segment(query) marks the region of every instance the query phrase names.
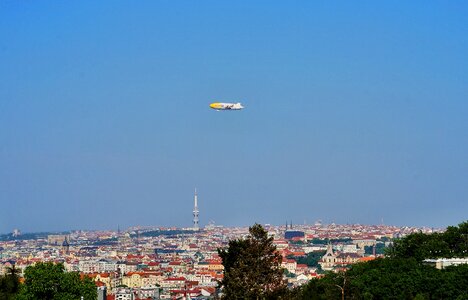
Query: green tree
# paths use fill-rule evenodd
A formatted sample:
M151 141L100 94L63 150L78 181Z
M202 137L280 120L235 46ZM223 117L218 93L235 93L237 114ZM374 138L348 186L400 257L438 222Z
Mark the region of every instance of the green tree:
M316 252L312 252L308 253L306 257L301 257L297 258L297 263L300 264L305 264L309 267L313 267L318 268L320 265L318 263L325 253L325 251L314 251Z
M223 299L282 299L286 297L287 291L286 284L283 279L283 270L281 267L281 257L278 253L273 243L273 238L269 237L265 229L260 224L256 224L249 228L249 234L247 238L241 239L231 240L228 245L227 249L218 249L224 268L224 279L220 282L222 289Z
M89 277L81 278L79 274L75 272L65 272L64 269L63 264L56 264L49 262L45 263L37 263L36 265L27 267L24 274L25 281L18 295L18 300L74 300L82 298L86 300L93 300L97 298L97 293L95 284Z
M387 254L391 257L396 258L413 258L419 261L429 258L436 258L443 257L447 258L454 257L464 257L468 256L468 221L461 223L458 227L452 226L448 227L446 231L442 233L435 233L431 234L417 233L411 234L402 239L396 240L393 246L389 250Z
M294 300L334 300L343 299L344 294L349 294L349 278L348 274L342 272L340 273L335 273L329 272L326 276L320 279L314 279L310 280L308 284L298 288L299 291L296 291Z
M374 246L364 246L365 254L369 254L370 255L374 253L374 247L375 247L375 254L379 255L380 254L384 254L386 249L385 244L381 242L377 242Z
M344 275L329 273L320 279L312 280L298 290L296 299L340 299L339 290L344 291L345 299L371 299L375 300L386 299L468 299L468 265L453 266L440 270L423 263L423 259L438 257L466 257L468 252L467 236L468 232L468 222L464 222L457 227L449 227L446 232L442 233L427 234L419 233L412 234L395 242L387 257L353 265Z
M19 281L19 276L20 270L15 267L15 264L11 267L7 268L7 271L5 276L1 276L0 279L0 300L6 300L15 299L15 297L19 289L20 282Z

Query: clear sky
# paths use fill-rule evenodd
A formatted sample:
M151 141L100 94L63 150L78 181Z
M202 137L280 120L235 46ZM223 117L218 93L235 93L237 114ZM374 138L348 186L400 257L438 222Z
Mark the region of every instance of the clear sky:
M468 218L468 1L63 1L0 1L0 232L10 232L14 227L24 231L115 228L137 225L191 226L194 187L198 188L201 225L211 220L224 225L250 225L256 222L276 224L313 222L319 218L324 222L378 224L383 219L385 224L441 226L456 225ZM217 112L208 107L213 101L242 102L247 108L236 112Z

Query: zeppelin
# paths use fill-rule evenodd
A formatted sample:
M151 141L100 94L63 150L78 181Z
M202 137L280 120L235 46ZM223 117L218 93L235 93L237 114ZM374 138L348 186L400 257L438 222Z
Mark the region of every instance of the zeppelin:
M244 108L241 103L224 103L214 102L216 103L211 103L210 106L211 108L219 111L220 110L240 110Z

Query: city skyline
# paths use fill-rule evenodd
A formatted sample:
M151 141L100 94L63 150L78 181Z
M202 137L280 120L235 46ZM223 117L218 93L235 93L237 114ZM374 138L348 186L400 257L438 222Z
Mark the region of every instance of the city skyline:
M89 288L98 288L98 295L104 290L111 299L131 299L131 294L138 295L132 299L148 299L157 290L156 298L167 299L188 292L194 297L203 296L213 299L220 280L224 277L226 263L218 250L227 247L251 233L251 229L244 227L229 228L216 226L208 226L203 230L163 230L158 232L157 228L130 228L126 231L79 231L30 235L23 235L16 231L16 236L10 237L0 236L0 277L8 273L9 268L14 266L23 278L28 278L27 269L51 266L58 263L67 272L79 272L80 276L90 278L95 284ZM308 280L321 278L328 271L337 271L350 268L355 263L372 261L378 258L382 259L387 248L392 244L392 240L413 234L442 232L427 228L383 226L347 225L322 226L321 224L293 227L291 223L286 225L258 227L269 239L280 259L278 263L289 273L284 274L284 280L295 287L307 284ZM445 265L467 263L467 259L450 259L436 263L440 269Z
M77 3L5 1L0 3L0 200L0 232L10 232L16 227L24 232L87 228L128 227L132 225L193 226L193 190L197 186L201 226L211 221L228 226L292 222L323 222L379 224L382 218L390 225L444 227L466 221L468 185L468 89L468 1L433 2L397 1L350 3L344 1L279 3L242 1L160 2L119 3L110 1ZM245 109L234 112L217 112L208 105L215 102L241 102Z
M192 226L185 226L173 224L166 225L156 224L148 224L144 225L140 224L133 224L123 228L119 223L117 227L97 228L63 228L58 230L42 231L22 231L21 228L15 228L8 232L0 232L0 235L6 235L11 234L15 237L27 234L37 234L46 233L48 234L70 232L77 232L81 231L86 232L114 232L119 233L136 231L169 230L184 230L188 232L192 231L196 232L200 230L210 230L213 226L227 229L232 228L248 228L255 224L227 225L218 223L213 220L208 221L202 224L198 223L198 230L195 226L192 213ZM441 231L446 229L446 227L437 227L425 225L415 226L407 225L385 224L383 219L379 224L357 223L336 223L332 220L325 222L321 219L310 222L294 222L291 218L284 223L273 224L268 222L264 223L256 223L266 227L279 228L283 227L288 230L300 228L302 229L322 227L323 229L332 228L336 226L340 227L345 226L362 226L367 227L369 226L391 228L402 228L423 229L431 231ZM447 225L450 226L456 226L460 224Z

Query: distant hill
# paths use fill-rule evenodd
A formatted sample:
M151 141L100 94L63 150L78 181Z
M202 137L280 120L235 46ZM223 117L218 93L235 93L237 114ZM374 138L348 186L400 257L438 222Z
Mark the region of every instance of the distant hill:
M69 234L69 232L39 232L35 233L24 233L17 236L14 236L12 233L0 235L0 241L5 241L24 240L43 239L47 239L47 236L50 235L65 234Z

